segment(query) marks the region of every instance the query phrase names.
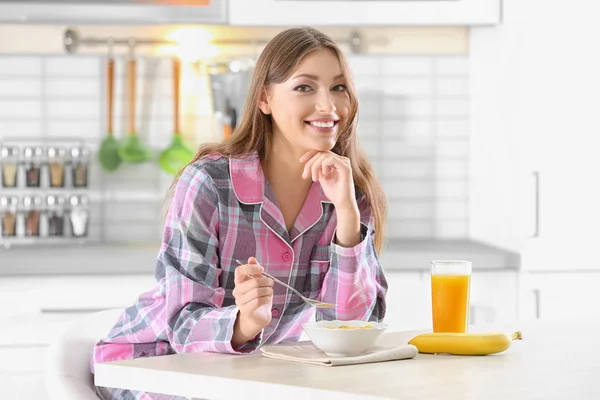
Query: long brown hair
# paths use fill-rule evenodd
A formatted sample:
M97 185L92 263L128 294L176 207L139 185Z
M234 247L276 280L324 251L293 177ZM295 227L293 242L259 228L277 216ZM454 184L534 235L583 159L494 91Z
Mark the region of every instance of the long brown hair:
M332 152L350 159L354 183L366 197L374 215L375 225L375 244L378 254L381 250L383 243L387 205L385 194L375 176L372 167L358 144L356 130L358 111L358 100L355 89L352 83L350 69L340 48L329 36L313 28L307 27L287 29L275 36L267 45L257 61L249 89L241 122L229 138L221 142L203 144L191 163L210 154L219 154L226 157L247 155L257 151L261 160L265 160L273 142L271 116L263 114L258 107L261 91L270 85L284 82L291 76L301 61L308 53L320 49L328 49L334 52L339 60L343 73L347 80L346 84L350 102L350 107L346 122L342 128ZM171 187L169 199L181 173L180 171Z

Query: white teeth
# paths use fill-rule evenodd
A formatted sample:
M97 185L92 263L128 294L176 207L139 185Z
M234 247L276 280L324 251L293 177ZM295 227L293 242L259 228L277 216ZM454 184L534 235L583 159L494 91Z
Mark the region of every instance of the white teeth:
M316 127L323 128L330 128L334 126L334 121L320 122L322 121L311 121L310 124Z

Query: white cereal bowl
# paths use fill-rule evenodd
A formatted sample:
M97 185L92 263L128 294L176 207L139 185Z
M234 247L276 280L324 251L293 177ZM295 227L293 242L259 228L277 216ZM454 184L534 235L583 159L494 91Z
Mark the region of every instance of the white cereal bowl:
M374 346L381 335L386 329L388 325L382 323L355 320L351 321L345 321L335 320L333 321L321 321L302 324L302 327L314 345L328 355L338 357L356 356L366 352ZM370 328L360 329L339 329L340 326L356 327L370 325Z

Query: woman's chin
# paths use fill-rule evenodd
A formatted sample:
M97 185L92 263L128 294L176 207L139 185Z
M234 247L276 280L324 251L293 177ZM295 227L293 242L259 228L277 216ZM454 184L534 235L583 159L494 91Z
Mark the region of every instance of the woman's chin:
M321 152L327 152L332 150L335 145L335 141L331 141L327 140L329 141L322 141L314 142L310 144L307 146L309 150L313 150Z

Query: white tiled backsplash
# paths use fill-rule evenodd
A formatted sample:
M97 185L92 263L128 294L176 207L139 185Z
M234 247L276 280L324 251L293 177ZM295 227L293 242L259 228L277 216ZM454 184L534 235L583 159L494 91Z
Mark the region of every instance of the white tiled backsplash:
M463 238L467 236L468 214L469 106L467 56L350 56L360 101L359 138L372 161L385 189L389 203L388 237L400 238ZM2 55L0 59L0 138L42 139L48 143L54 138L82 138L95 152L106 131L105 60L100 56ZM160 170L156 163L122 166L116 173L104 174L95 162L91 169L92 208L91 242L150 242L159 240L162 228L162 200L172 178ZM137 108L137 130L146 143L157 151L169 145L172 126L171 60L167 58L146 57L138 59ZM184 131L198 143L218 137L219 133L215 119L210 115L206 81L184 73L182 88L184 97L182 123ZM118 58L116 68L115 135L122 138L128 123L123 60Z
M402 238L463 238L467 237L468 215L469 99L468 92L468 56L410 57L375 57L365 56L350 58L361 103L359 126L359 136L363 145L374 164L389 201L389 215L388 236Z

